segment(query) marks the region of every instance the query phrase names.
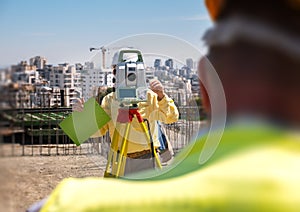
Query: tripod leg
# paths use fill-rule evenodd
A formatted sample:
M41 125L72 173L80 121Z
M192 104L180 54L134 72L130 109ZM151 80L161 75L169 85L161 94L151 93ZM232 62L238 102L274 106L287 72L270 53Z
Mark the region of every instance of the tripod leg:
M125 133L122 141L121 150L120 154L116 173L116 177L120 176L120 174L124 175L125 166L126 164L126 160L128 145L128 137L130 129L131 123L130 125L130 122L126 124ZM122 169L122 174L121 171L121 167Z
M104 172L104 177L112 177L114 175L113 170L116 170L116 167L118 155L118 145L120 137L118 130L115 130L113 136L110 147L110 152L109 150L108 156L105 173ZM108 170L111 169L110 171Z
M155 150L153 142L150 136L152 135L149 134L149 130L148 132L147 127L144 122L140 122L141 128L142 128L147 140L149 147L151 151L154 156L157 166L158 166L161 170L162 166L156 151Z

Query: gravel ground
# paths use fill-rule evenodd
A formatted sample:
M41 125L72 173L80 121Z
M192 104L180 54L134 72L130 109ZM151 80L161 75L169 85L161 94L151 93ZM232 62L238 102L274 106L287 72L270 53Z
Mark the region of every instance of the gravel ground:
M77 178L92 176L102 177L104 172L106 160L103 156L97 156L97 158L87 155L67 155L65 156L10 156L0 157L0 212L16 212L25 211L29 206L50 194L50 193L61 180L68 177L79 177ZM1 151L5 151L3 145Z

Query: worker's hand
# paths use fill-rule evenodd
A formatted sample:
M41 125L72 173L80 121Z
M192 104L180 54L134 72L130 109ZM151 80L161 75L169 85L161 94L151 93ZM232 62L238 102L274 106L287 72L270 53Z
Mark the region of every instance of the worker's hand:
M163 99L165 95L164 91L164 87L163 86L159 80L152 80L150 83L150 89L157 94L157 98L159 101Z
M84 99L82 98L76 98L74 101L73 99L74 103L72 106L72 111L82 112L84 107Z

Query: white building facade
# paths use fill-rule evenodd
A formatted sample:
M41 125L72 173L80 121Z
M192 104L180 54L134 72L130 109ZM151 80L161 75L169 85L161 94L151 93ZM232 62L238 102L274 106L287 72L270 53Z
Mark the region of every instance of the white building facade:
M101 86L113 87L113 79L114 77L112 73L112 69L92 69L84 68L86 69L81 72L81 76L82 82L81 80L82 88L82 95L85 100L90 99L88 98L93 97L97 96L98 92L98 88Z
M81 96L80 95L81 89L80 90L81 84L81 75L78 71L77 73L75 66L66 63L64 64L60 64L56 67L53 67L53 69L50 74L50 87L55 88L57 87L60 88L61 92L62 105L67 107L72 106L73 103L76 98Z

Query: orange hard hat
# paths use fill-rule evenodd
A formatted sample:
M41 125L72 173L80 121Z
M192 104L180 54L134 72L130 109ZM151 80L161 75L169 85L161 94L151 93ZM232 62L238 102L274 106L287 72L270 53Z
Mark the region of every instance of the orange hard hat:
M269 13L270 8L271 9L278 10L278 8L283 9L281 8L286 8L289 10L299 12L300 10L300 0L278 0L274 1L274 0L263 1L243 0L245 1L237 0L205 0L205 4L207 8L209 14L212 20L215 21L219 19L225 13L232 13L234 10L235 12L243 8L243 12L249 11L247 12L253 12L253 8L259 8L260 10L264 10L265 13ZM275 6L277 5L278 7Z
M205 3L208 11L211 18L211 19L215 21L218 17L226 0L205 0Z

